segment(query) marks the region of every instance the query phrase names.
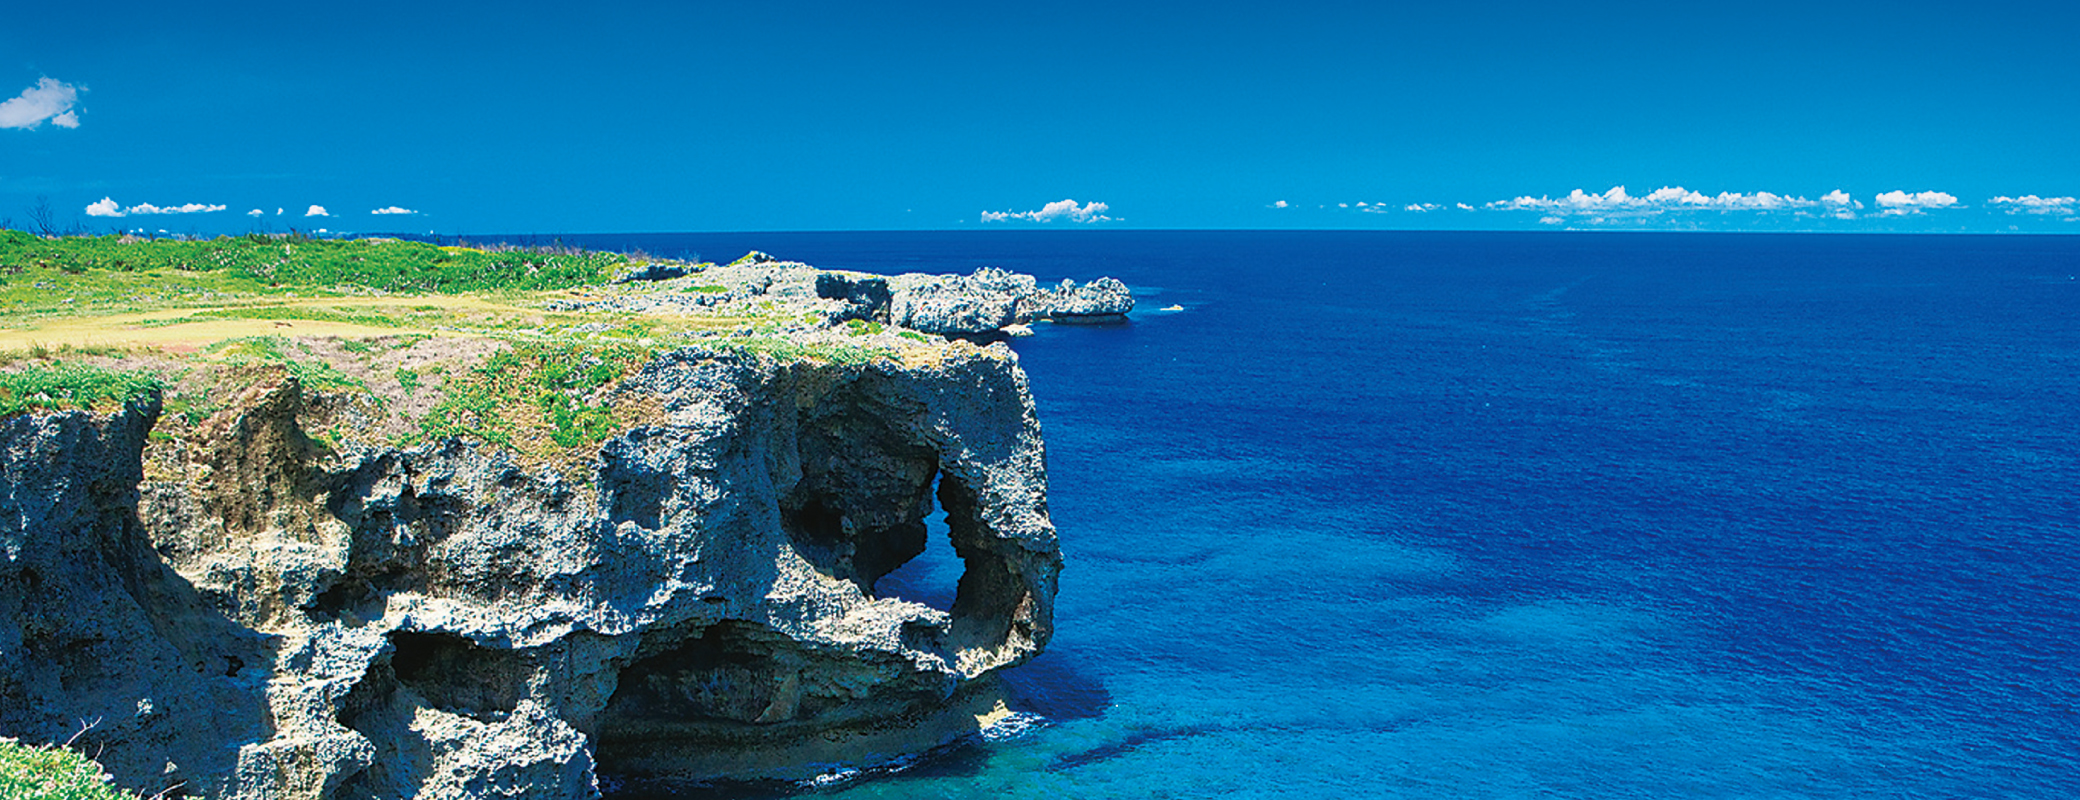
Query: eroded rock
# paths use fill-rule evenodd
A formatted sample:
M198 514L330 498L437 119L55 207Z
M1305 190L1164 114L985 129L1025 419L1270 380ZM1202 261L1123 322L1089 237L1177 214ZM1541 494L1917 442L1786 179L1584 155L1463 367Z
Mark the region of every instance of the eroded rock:
M1134 308L1134 300L1124 283L1109 277L1102 277L1081 286L1066 278L1053 289L1035 292L1022 298L1019 305L1019 315L1026 320L1050 320L1062 322L1096 322L1120 320Z
M0 733L61 742L86 718L103 721L84 736L123 785L150 794L178 782L191 794L224 798L593 797L603 775L635 780L800 779L835 763L880 761L960 735L996 671L1028 660L1048 642L1060 556L1046 507L1044 453L1025 378L1008 349L952 343L933 364L825 364L687 349L662 355L616 389L654 403L656 418L613 439L578 473L520 462L509 450L454 439L407 450L314 444L303 432L362 413L285 379L252 388L201 424L210 437L150 439L157 406L12 416L0 424ZM948 609L874 594L878 579L924 550L924 518L937 505L947 511L953 547L967 567Z

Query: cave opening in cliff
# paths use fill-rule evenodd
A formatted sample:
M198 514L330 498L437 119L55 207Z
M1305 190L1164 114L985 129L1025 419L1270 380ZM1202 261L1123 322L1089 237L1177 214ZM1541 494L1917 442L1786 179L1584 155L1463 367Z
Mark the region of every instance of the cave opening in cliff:
M943 509L936 509L921 520L925 530L925 539L922 551L881 577L872 587L873 596L884 598L895 598L923 604L942 611L951 611L955 600L957 583L966 566L954 549L946 513ZM931 490L935 496L939 489L939 479L935 478Z
M884 577L926 552L935 478L940 471L939 454L930 443L890 423L889 414L860 398L847 398L806 409L796 443L800 475L780 498L780 521L797 554L826 576L854 583L864 595L875 596Z

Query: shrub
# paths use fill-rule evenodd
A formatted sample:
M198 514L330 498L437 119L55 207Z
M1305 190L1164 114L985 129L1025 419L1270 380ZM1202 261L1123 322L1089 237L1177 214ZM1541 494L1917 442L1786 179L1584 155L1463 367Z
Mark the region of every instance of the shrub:
M109 370L75 363L58 362L48 365L32 365L16 371L0 372L0 417L36 409L92 408L125 403L159 388L161 384L157 377L147 373Z
M0 738L0 800L134 800L136 796L111 786L111 779L96 762L67 748L51 746L39 747L24 745L13 739Z

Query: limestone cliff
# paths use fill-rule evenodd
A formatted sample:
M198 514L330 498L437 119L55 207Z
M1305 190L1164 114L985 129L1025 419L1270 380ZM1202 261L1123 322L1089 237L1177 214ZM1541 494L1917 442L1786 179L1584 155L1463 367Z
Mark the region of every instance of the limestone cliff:
M693 347L664 353L611 390L649 411L579 468L532 462L512 450L451 437L412 449L314 440L320 426L373 425L366 409L301 385L290 372L255 385L195 425L199 435L154 436L160 403L151 397L111 413L39 412L0 419L0 732L55 741L98 719L83 739L127 788L222 798L591 797L612 780L806 778L824 765L873 762L944 742L989 705L990 674L1034 656L1049 638L1059 554L1047 510L1043 445L1024 377L1009 349L953 343L934 361L831 364ZM964 570L950 609L875 595L879 579L923 550L933 505L943 508Z

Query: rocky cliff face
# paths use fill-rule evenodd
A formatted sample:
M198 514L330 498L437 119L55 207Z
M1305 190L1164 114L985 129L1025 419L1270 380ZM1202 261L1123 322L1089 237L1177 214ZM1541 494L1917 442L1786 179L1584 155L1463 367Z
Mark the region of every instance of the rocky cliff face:
M826 765L873 762L931 746L972 727L991 703L989 675L1034 656L1049 638L1059 554L1046 510L1044 453L1024 375L1007 349L954 343L930 366L832 365L686 350L663 355L616 389L648 404L650 420L611 440L583 470L524 463L505 449L453 440L410 450L321 446L305 433L368 413L283 379L255 386L201 423L202 436L153 437L156 402L107 414L49 413L0 419L0 732L57 741L98 719L84 738L125 787L223 798L594 797L601 780L804 778ZM946 509L953 547L966 566L950 609L875 594L877 581L925 549L925 518L935 505Z

